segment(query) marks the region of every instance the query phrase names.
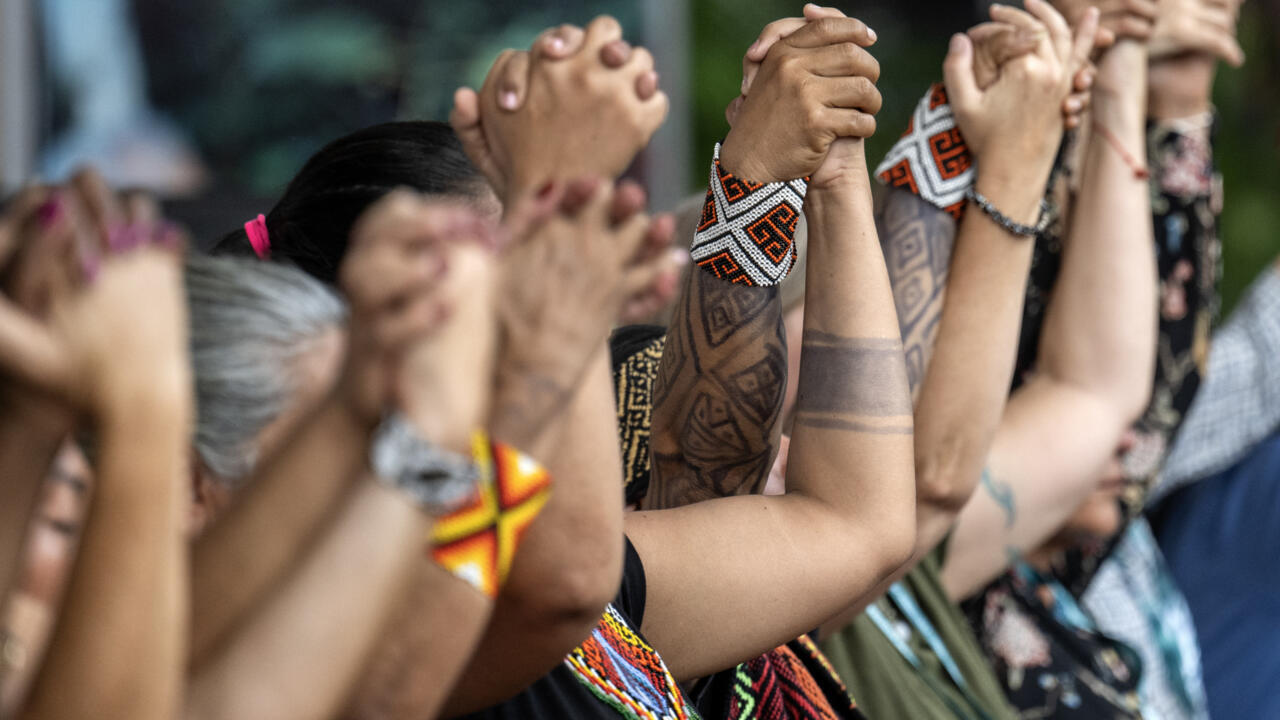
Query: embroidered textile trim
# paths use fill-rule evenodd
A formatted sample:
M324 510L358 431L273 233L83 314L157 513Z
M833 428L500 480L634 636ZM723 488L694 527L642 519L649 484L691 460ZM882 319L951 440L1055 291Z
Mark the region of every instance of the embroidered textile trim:
M905 188L934 205L946 211L958 220L963 217L966 202L965 193L974 182L976 175L972 157L957 125L943 83L936 83L916 107L906 131L876 170L877 177L888 186Z
M524 533L549 499L551 480L549 474L537 462L513 449L490 440L478 432L473 438L472 456L481 476L475 498L464 507L437 520L432 537L434 560L448 571L471 584L490 598L495 597L508 576L514 556Z
M863 718L845 687L826 658L806 635L736 668L726 720L846 720Z
M691 248L691 258L702 269L730 282L756 286L776 286L789 274L796 261L794 238L808 185L807 178L764 184L741 179L724 170L720 163L720 144L717 143L704 207Z
M630 627L626 619L610 604L588 639L566 657L565 663L579 681L597 697L629 720L699 720L699 715L687 701L678 684L656 651Z

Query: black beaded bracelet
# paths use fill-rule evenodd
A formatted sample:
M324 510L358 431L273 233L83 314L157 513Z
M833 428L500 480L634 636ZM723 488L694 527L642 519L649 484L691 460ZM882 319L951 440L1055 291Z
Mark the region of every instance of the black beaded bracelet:
M1050 205L1043 198L1040 203L1040 213L1039 218L1035 226L1024 225L1013 220L999 211L987 198L977 191L975 186L970 186L966 192L966 198L971 201L997 224L1007 231L1015 235L1031 237L1037 236L1047 229L1051 221Z

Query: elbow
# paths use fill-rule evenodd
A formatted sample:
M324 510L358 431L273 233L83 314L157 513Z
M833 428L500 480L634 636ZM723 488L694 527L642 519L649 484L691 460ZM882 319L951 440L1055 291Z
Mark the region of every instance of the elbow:
M965 448L971 444L958 434L952 434L936 444L935 448L916 454L916 484L917 502L936 512L956 517L969 501L974 491L981 468L967 469Z
M896 512L887 514L889 521L879 524L874 535L874 539L878 563L877 576L883 581L896 574L908 564L914 556L917 538L915 510L913 505L904 512Z
M1149 380L1130 383L1125 388L1118 388L1114 396L1114 401L1124 426L1128 427L1140 419L1147 409L1152 399L1152 384Z
M551 562L535 563L521 571L519 557L510 582L502 589L501 605L523 618L527 627L562 628L594 625L601 617L607 604L613 601L620 587L622 550L619 543L602 543L599 552L554 558Z

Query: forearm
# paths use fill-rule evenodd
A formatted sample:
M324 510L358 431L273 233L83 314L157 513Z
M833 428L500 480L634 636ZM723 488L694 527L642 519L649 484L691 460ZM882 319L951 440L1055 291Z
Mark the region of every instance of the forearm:
M348 710L343 716L352 720L419 720L441 716L441 709L460 680L487 627L494 608L492 601L470 584L432 561L415 562L410 571L409 588L369 663Z
M811 267L807 278L805 326L795 420L788 466L788 492L815 500L847 520L847 527L876 534L886 554L881 568L895 568L905 559L893 550L913 545L915 503L911 405L900 336L888 275L873 222L869 180L865 172L851 173L835 188L812 188L805 207L810 229Z
M1152 248L1153 232L1148 184L1104 135L1108 132L1126 153L1141 164L1145 159L1144 105L1146 60L1144 47L1125 41L1109 52L1103 63L1115 63L1127 81L1120 87L1107 88L1100 82L1093 101L1094 131L1085 154L1080 194L1073 212L1054 302L1047 310L1039 364L1040 371L1056 381L1087 391L1111 402L1125 423L1135 420L1148 400L1154 368L1156 321L1156 273Z
M266 592L285 575L334 512L367 465L370 429L357 420L339 400L330 398L280 450L260 464L236 503L195 542L192 558L192 600L193 604L191 664L197 671L240 618L260 601Z
M619 587L622 568L623 483L607 347L600 346L566 409L552 421L561 425L555 450L543 462L554 479L550 499L524 535L509 577L500 593L488 628L447 708L452 713L474 710L505 699L550 670L573 648L584 640Z
M52 643L23 718L121 717L166 720L173 717L180 703L187 631L187 546L184 533L188 496L187 420L178 406L159 400L132 406L101 424L98 486L86 523L82 544Z
M47 432L32 425L29 418L3 413L0 417L0 476L5 480L0 485L0 607L7 600L17 580L22 556L22 547L48 471L62 440L62 434L58 431Z
M431 520L404 497L368 478L357 487L335 521L274 593L248 616L191 679L185 716L194 720L281 718L324 720L335 716L342 708L394 609L398 607L414 563L425 562ZM429 605L418 609L426 614L437 610Z
M691 268L671 322L659 372L655 381L650 443L653 469L644 509L667 509L721 496L755 493L762 489L778 447L787 374L787 345L778 286L733 282L712 266ZM731 233L722 208L718 211L714 233ZM714 170L709 202L718 203L719 170ZM771 231L786 233L786 228L775 228Z
M918 517L917 559L930 551L948 534L957 515L973 494L1004 407L1013 370L1022 315L1022 301L1035 238L1015 236L972 206L958 232L937 340L915 408L915 433ZM997 208L1026 224L1034 224L1052 165L1052 158L1004 160L997 155L981 161L978 188Z

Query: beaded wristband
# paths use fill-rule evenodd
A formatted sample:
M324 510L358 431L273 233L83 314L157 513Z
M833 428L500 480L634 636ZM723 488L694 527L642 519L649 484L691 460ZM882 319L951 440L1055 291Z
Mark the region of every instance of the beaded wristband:
M525 532L549 499L551 480L547 471L535 461L513 449L491 440L482 432L475 432L472 441L472 458L480 472L476 495L470 503L454 512L437 520L432 536L432 558L441 566L491 598L495 597L509 574L514 557Z
M973 158L958 127L943 83L935 83L916 106L906 131L890 150L876 170L876 175L886 186L903 188L950 214L957 220L962 219L965 207L965 191L975 182L976 174Z
M1047 229L1051 221L1050 206L1045 200L1041 200L1039 219L1035 226L1024 225L1013 220L999 211L988 199L971 186L966 190L965 197L973 203L998 225L1010 233L1020 236L1035 237Z
M770 183L756 183L735 177L720 165L721 144L717 143L704 207L690 251L692 260L704 270L728 282L757 286L778 285L790 272L796 260L794 237L808 185L807 179Z

